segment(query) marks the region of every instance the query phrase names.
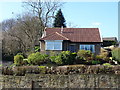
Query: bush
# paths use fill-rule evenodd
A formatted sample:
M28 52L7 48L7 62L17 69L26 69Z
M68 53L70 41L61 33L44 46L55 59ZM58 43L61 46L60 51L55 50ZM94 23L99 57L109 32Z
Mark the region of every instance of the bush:
M93 60L92 63L94 65L102 63L98 60Z
M77 56L75 58L75 63L77 64L81 64L85 63L85 61L83 57Z
M79 50L77 53L77 55L81 57L85 60L88 60L88 58L93 56L92 52L88 50Z
M95 59L98 60L102 60L104 56L100 55L96 55Z
M35 52L37 53L33 53L28 56L28 62L29 64L38 65L42 64L46 62L47 62L48 59L48 55L39 53L40 52Z
M101 51L100 55L101 55L103 59L107 57L109 53L108 52L108 51L102 48L101 47Z
M112 55L113 59L115 59L120 65L120 48L116 48L112 51Z
M62 51L60 55L63 63L65 65L69 64L67 65L72 64L73 64L76 56L76 53L72 53L69 51L63 51L63 53Z
M50 51L49 54L49 56L57 56L59 53L60 52L54 51Z
M40 46L35 46L35 52L39 52L40 50Z
M83 64L88 64L86 65L93 64L90 62L94 59L94 55L91 51L87 50L80 50L77 52L77 56L81 58L77 59L81 61L79 62L83 62Z
M103 55L96 55L95 60L102 62L101 63L101 64L110 62L110 58Z
M51 56L50 59L53 63L55 63L59 65L62 65L63 63L60 55L56 56Z
M69 51L62 51L59 55L55 56L51 56L50 59L53 63L54 62L59 65L66 65L73 64L76 56L77 54L76 53L72 53Z
M101 53L100 54L95 56L95 60L99 60L101 63L101 64L105 63L109 63L110 62L110 58L107 56L109 56L109 52L106 50L102 48L101 49Z
M14 64L18 66L22 65L23 63L23 59L25 58L21 55L17 55L15 56L14 57Z
M102 65L110 67L113 66L109 63L105 63Z
M23 59L23 65L25 65L29 64L28 61L28 59Z

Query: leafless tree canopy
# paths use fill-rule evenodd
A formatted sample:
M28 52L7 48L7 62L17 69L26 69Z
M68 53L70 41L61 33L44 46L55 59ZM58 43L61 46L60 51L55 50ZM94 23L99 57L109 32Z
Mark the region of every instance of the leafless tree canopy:
M39 45L39 40L42 35L43 32L45 27L50 27L52 24L52 20L54 19L54 15L57 10L61 7L62 3L55 0L37 0L33 2L33 1L28 0L27 2L23 2L23 6L26 7L29 12L23 14L18 16L17 18L13 19L6 20L2 22L2 31L3 35L2 42L2 50L4 54L9 54L9 55L13 54L14 55L18 53L18 52L22 52L22 53L26 54L26 52L34 52L34 49L35 45Z
M33 11L33 14L39 17L40 22L42 22L45 27L47 27L51 26L51 22L55 15L55 12L61 7L63 3L59 2L61 1L55 0L28 0L27 2L23 2L25 7L28 8L32 13Z
M15 54L19 52L25 53L30 51L34 51L34 49L35 45L39 45L39 39L41 36L41 27L39 21L40 20L36 17L34 17L29 15L26 15L22 16L17 18L19 19L14 20L16 19L12 19L8 20L2 22L2 28L3 32L2 30L3 36L2 43L3 45L2 50L3 48L3 53L11 54Z

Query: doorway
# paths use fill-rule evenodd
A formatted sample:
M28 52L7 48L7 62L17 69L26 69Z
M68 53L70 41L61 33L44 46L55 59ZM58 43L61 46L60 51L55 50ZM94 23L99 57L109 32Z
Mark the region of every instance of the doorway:
M76 52L76 45L75 44L71 44L69 47L69 51L74 52Z

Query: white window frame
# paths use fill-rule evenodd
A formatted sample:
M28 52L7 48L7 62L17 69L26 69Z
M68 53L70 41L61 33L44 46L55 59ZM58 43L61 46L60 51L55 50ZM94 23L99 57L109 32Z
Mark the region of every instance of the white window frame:
M45 40L45 50L62 50L62 44L63 40ZM60 44L60 48L59 49L55 49L55 42L59 42ZM51 45L53 44L53 47L50 49L47 48L48 43L47 45L47 43L49 42L53 43Z
M86 46L88 46L89 49L87 50L89 50L93 53L95 53L95 45L91 44L80 44L79 47L80 50L86 50L85 47ZM90 49L92 45L93 51L90 50ZM83 49L80 48L83 47Z

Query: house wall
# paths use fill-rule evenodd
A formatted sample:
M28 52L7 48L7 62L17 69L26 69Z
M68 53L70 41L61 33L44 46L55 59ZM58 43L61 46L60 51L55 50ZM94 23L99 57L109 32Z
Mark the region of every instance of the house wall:
M45 42L44 41L40 41L40 52L43 53L45 52Z
M67 41L63 41L63 44L62 49L63 47L62 51L65 51L69 50L69 46L73 44L76 45L76 52L77 52L80 50L79 47L80 49L79 45L81 44L85 44L83 45L87 44L91 45L89 44L95 45L95 53L97 56L100 52L101 45L99 44L101 43L78 43ZM41 51L39 52L48 54L52 51L50 50L45 50L45 42L43 41L42 40L40 45L41 47ZM58 53L56 52L60 53L61 51L62 50L54 50L54 52L55 52Z
M67 51L69 48L69 41L63 41L63 51Z
M41 47L40 51L41 53L46 54L50 54L52 52L59 53L63 51L61 50L53 50L55 51L51 50L45 50L45 41L40 41L40 49Z
M69 46L73 44L76 45L76 51L77 53L80 49L79 45L80 47L80 44L88 45L86 44L92 45L90 44L95 45L95 53L97 56L100 52L101 45L99 44L101 43L77 43L66 41L64 41L63 46L63 51L65 51L69 50Z
M95 53L96 55L100 54L101 46L100 44L95 44Z

